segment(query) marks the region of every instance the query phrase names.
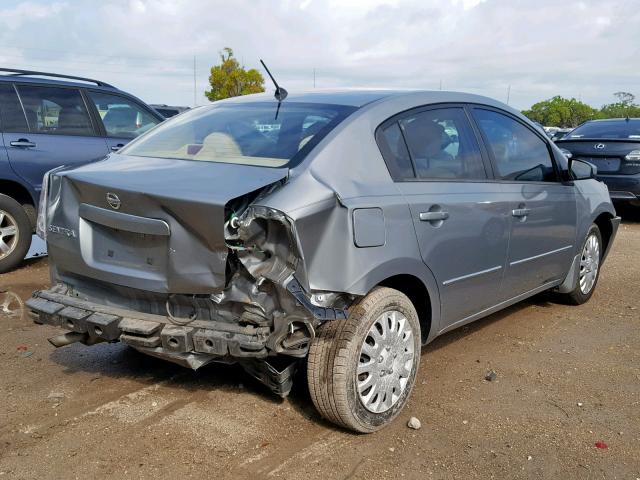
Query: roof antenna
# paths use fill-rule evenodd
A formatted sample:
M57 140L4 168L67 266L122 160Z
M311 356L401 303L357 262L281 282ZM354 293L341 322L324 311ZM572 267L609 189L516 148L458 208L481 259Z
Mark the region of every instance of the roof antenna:
M276 88L275 95L274 95L278 102L281 102L287 97L288 93L285 89L279 86L275 79L262 59L260 59L260 61L262 65L271 79L274 84Z

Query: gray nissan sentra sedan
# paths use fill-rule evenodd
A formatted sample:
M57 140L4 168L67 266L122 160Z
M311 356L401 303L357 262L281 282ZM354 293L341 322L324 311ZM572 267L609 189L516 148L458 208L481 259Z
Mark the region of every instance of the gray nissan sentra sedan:
M334 423L359 432L371 432L388 424L404 407L415 382L422 346L446 332L548 289L565 302L581 305L591 297L619 224L606 185L594 179L596 168L585 162L567 160L545 134L515 110L489 98L453 92L340 91L293 94L280 102L265 94L226 100L190 111L160 125L102 161L77 168L54 171L46 176L38 227L48 243L53 287L36 293L27 303L38 323L55 325L69 331L49 340L55 345L121 341L139 351L195 369L210 362L237 363L279 395L289 394L296 369L305 368L312 400L322 415Z

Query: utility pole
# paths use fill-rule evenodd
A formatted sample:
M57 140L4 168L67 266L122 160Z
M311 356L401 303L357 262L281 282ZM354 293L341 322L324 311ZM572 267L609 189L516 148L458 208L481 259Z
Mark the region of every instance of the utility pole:
M439 86L439 90L442 91L442 79L440 79Z
M196 74L196 57L194 54L193 61L193 86L194 92L193 90L194 98L194 107L197 106L197 95Z
M509 105L510 98L510 94L511 86L509 83L507 91L507 97L506 104Z
M313 87L315 90L316 86L316 70L317 69L313 68Z

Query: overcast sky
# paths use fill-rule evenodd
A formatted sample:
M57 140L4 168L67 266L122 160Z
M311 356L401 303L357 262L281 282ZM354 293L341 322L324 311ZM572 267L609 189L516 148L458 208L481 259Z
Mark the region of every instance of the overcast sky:
M456 90L483 94L505 101L510 84L510 105L525 109L535 102L557 94L579 98L595 106L613 101L613 92L624 90L640 95L640 0L573 1L569 0L239 0L228 1L206 0L33 0L29 1L1 0L0 5L0 65L95 77L111 83L151 103L194 105L193 63L196 58L196 103L207 102L202 93L207 86L208 68L219 60L218 52L229 45L246 67L258 67L262 57L284 87L290 90L312 90L315 67L317 88L352 87L385 87Z

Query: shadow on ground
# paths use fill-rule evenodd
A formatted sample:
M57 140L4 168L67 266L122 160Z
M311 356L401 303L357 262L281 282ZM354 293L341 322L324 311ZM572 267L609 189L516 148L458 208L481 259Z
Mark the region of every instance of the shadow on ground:
M218 390L233 395L259 397L276 405L286 401L300 415L318 423L334 428L322 419L316 411L310 399L306 379L306 362L301 360L291 393L285 401L274 394L243 370L241 366L216 363L209 364L196 371L189 370L174 364L139 353L134 349L119 343L113 344L101 344L90 347L80 344L76 344L54 350L49 356L52 361L62 366L65 374L72 375L78 372L86 372L99 376L105 376L131 380L139 384L141 388L161 382L167 386L191 392L206 392ZM443 335L422 349L422 355L444 348L499 321L506 320L512 315L532 305L547 307L553 306L545 295L539 295Z

